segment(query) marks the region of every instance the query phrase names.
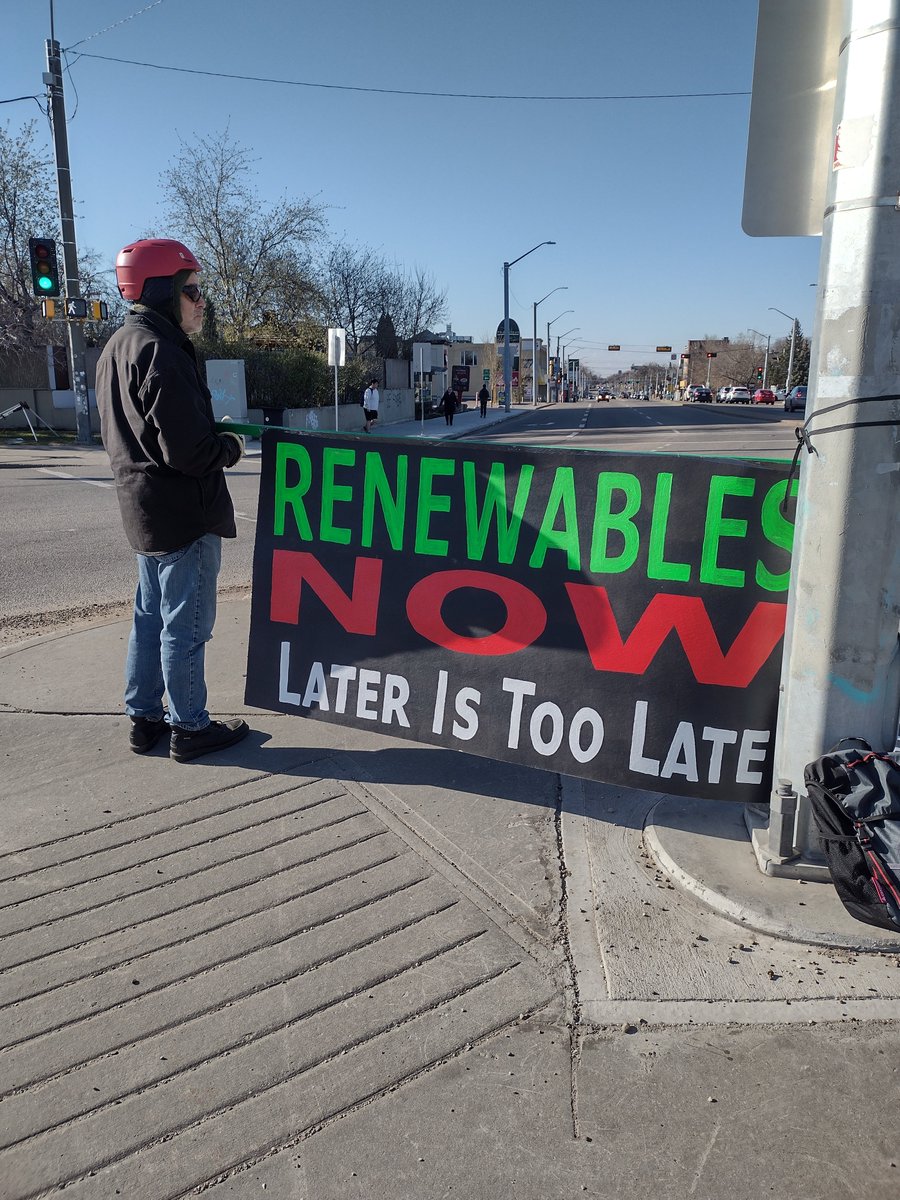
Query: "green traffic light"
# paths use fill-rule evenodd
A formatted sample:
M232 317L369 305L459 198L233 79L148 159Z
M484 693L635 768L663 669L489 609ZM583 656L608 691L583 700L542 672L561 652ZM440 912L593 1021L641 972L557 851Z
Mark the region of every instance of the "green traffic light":
M38 279L38 286L44 290L51 290L53 287L53 280L46 276L44 276Z

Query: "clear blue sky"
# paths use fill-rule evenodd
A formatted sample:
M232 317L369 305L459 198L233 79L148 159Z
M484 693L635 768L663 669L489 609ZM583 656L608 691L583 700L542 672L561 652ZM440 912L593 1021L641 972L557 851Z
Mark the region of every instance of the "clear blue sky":
M78 56L88 53L163 65L335 85L437 92L543 96L631 96L658 93L749 92L752 80L757 0L518 0L382 0L343 0L335 5L292 0L162 0L128 20L151 0L55 0L56 34L72 68L65 81L79 241L112 262L119 247L161 221L160 178L183 140L229 130L257 156L257 187L264 203L285 195L314 195L327 205L333 234L380 249L391 261L428 270L446 291L453 330L480 340L503 316L502 266L545 239L555 240L510 269L511 315L529 336L533 302L560 285L568 286L539 306L539 331L564 308L575 311L554 324L553 335L578 325L582 359L601 372L653 357L657 343L681 350L690 337L737 335L751 327L781 337L791 328L769 305L798 316L807 335L812 324L820 242L815 238L748 238L740 229L750 95L682 99L528 100L408 96L241 81L175 73ZM44 41L49 34L49 0L1 0L0 99L43 91ZM0 118L14 129L35 116L50 148L48 128L33 101L0 106ZM619 355L606 352L608 342L624 346Z

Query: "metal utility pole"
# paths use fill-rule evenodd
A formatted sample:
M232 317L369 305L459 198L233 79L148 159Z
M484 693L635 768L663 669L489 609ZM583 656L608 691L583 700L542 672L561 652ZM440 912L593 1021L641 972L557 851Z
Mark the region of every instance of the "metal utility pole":
M775 785L767 834L753 834L759 864L767 873L803 875L805 860L814 875L817 840L811 829L803 779L804 766L849 734L864 737L879 751L894 747L900 709L900 533L897 453L900 419L895 364L900 345L900 214L897 203L897 181L900 176L900 0L853 0L845 6L837 75L833 161L826 200L806 425L815 453L803 452L775 747Z
M65 292L64 311L69 300L80 296L75 228L63 90L60 45L52 36L46 42L47 69L43 80L47 84L56 163L59 210L62 236ZM82 325L78 321L66 318L70 376L75 398L76 436L78 444L91 444L90 412L85 361L85 345Z
M767 386L769 357L770 353L771 335L764 334L757 330L751 328L749 332L753 333L762 338L766 337L766 348L764 361L762 382L761 386L765 389Z

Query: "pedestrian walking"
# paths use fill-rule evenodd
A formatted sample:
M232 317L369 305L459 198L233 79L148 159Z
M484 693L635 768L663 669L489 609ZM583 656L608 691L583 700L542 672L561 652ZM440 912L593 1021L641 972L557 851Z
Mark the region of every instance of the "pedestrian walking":
M477 395L477 397L480 407L480 415L483 419L486 415L487 406L491 397L490 392L484 383Z
M457 398L456 393L448 386L439 403L439 410L443 411L446 425L451 426L453 423L453 417L455 413L457 405Z
M363 400L363 405L365 416L364 430L368 433L374 423L378 421L380 401L377 378L372 377L364 393Z
M125 533L136 553L138 579L126 663L125 710L130 718L129 745L135 753L146 753L167 735L172 759L182 763L235 744L250 732L244 720L212 721L206 707L205 646L213 631L222 539L237 537L234 513L223 470L239 463L245 448L240 434L216 432L210 393L200 373L190 335L200 331L205 306L198 280L200 264L186 245L170 239L143 239L125 246L116 258L117 287L130 306L123 325L113 334L97 362L96 389L102 440L109 456Z

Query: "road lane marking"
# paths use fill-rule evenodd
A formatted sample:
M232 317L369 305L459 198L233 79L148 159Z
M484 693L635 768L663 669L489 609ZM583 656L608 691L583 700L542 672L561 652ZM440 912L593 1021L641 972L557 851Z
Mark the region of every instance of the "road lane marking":
M59 478L72 480L93 486L103 488L111 488L114 486L112 482L88 479L75 476L69 473L42 467L38 467L37 470L42 473Z

